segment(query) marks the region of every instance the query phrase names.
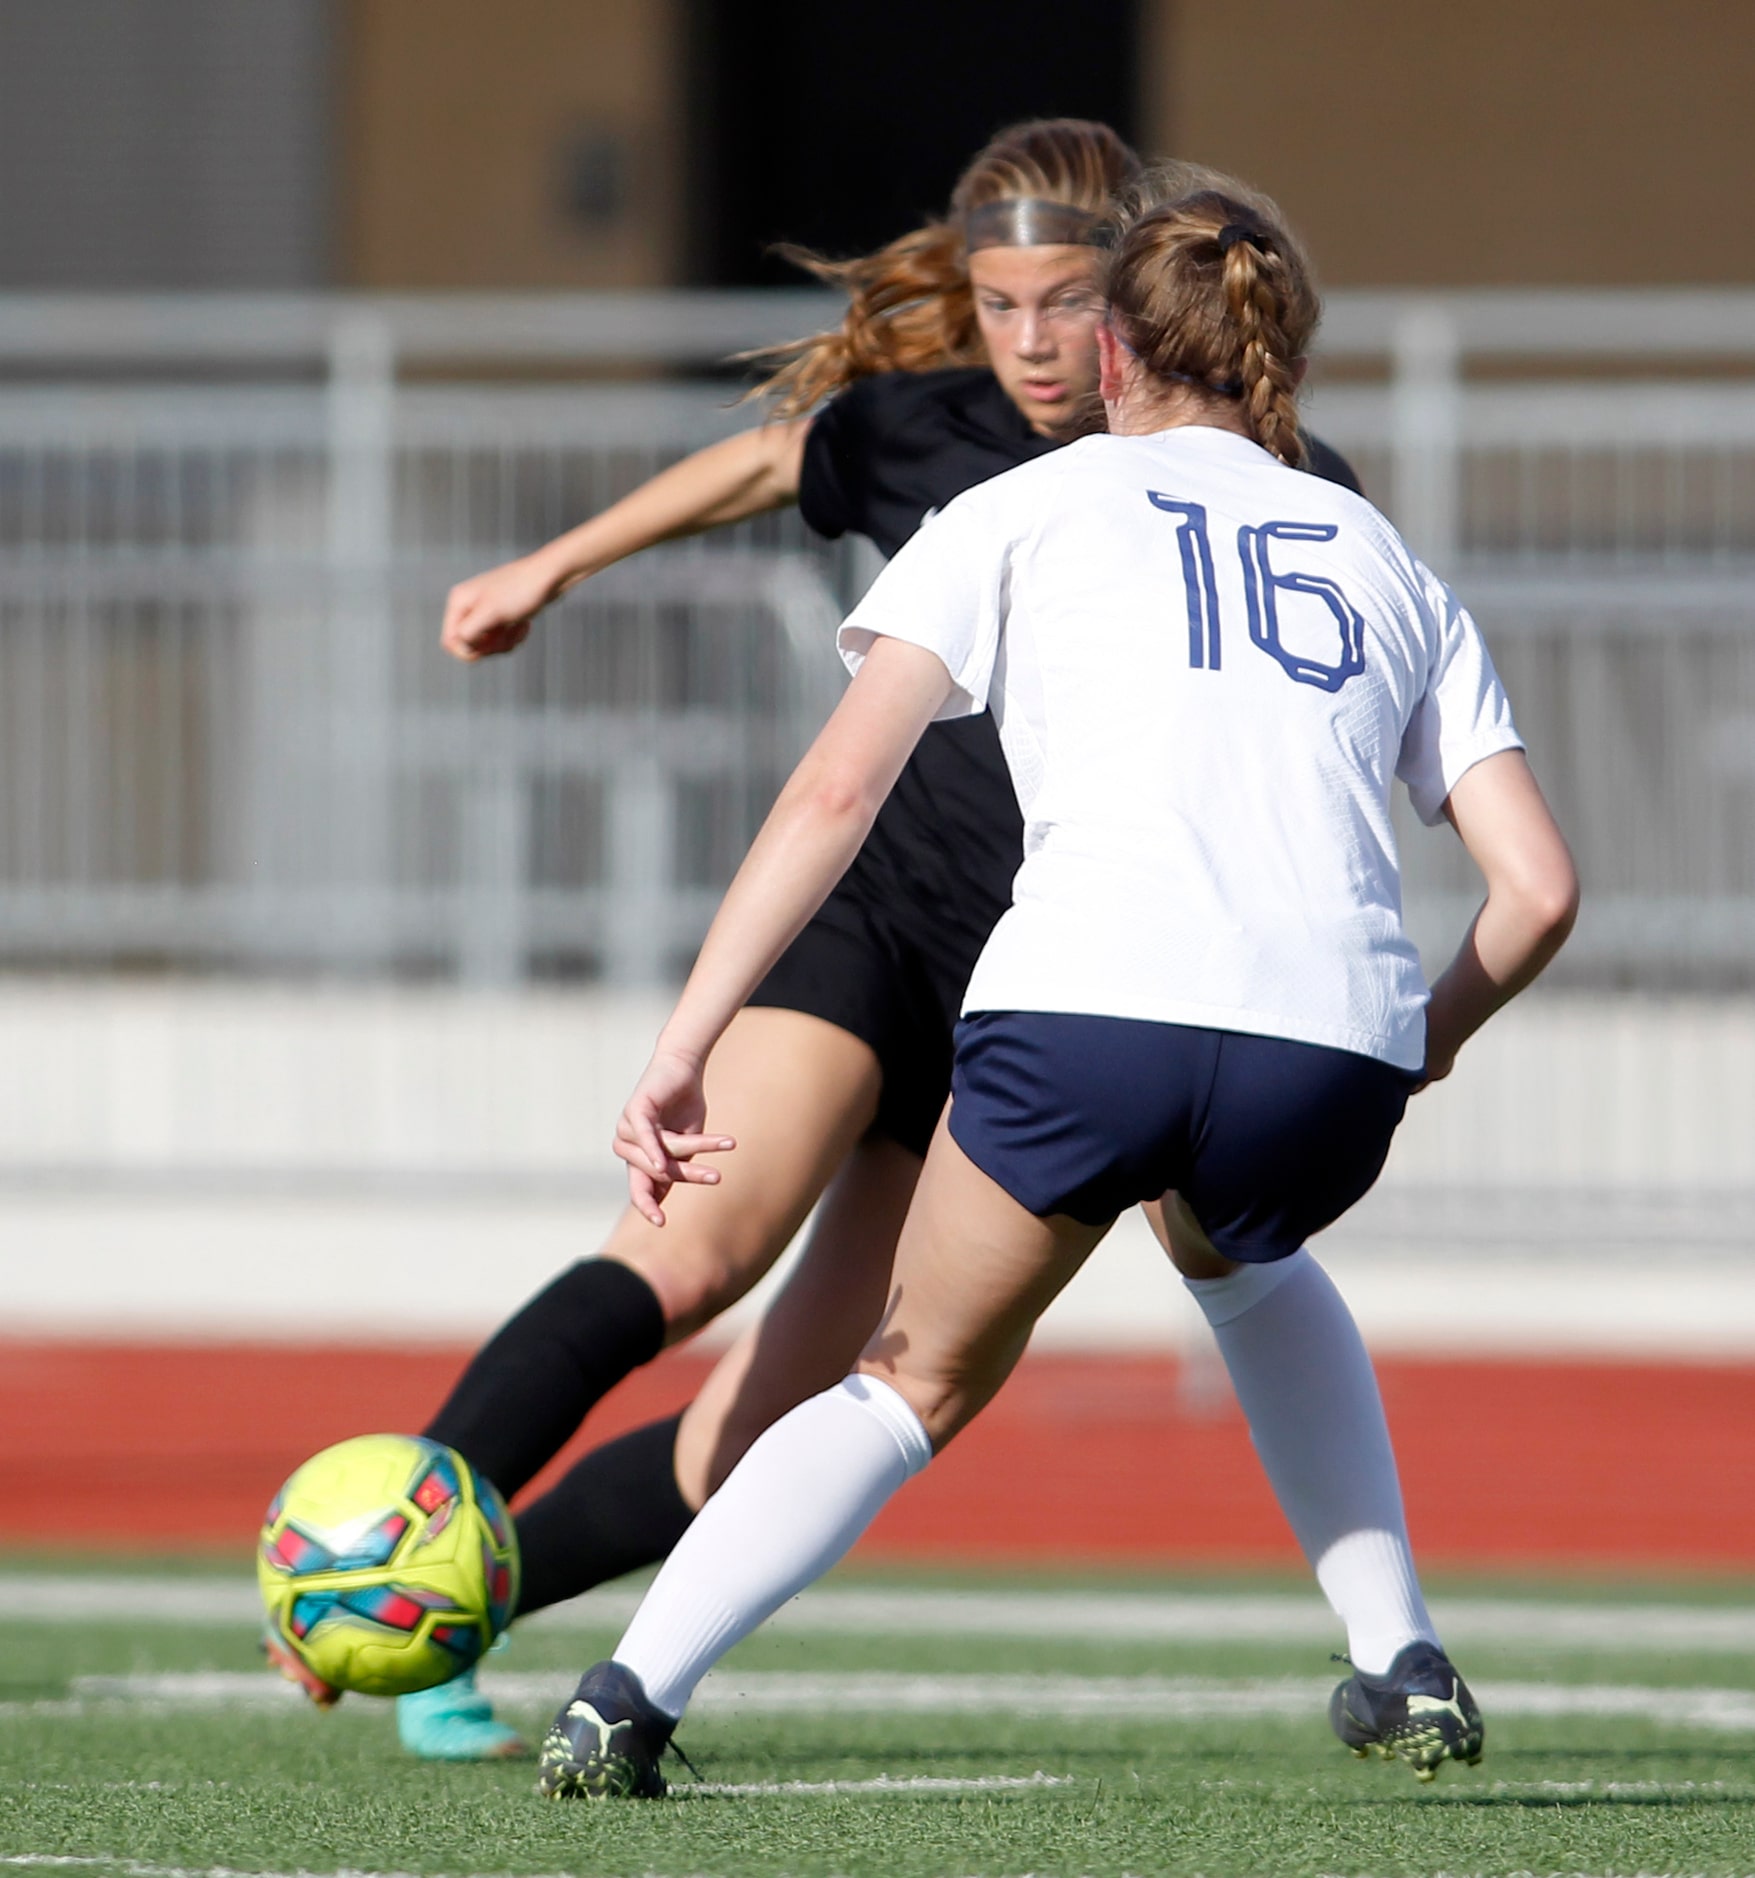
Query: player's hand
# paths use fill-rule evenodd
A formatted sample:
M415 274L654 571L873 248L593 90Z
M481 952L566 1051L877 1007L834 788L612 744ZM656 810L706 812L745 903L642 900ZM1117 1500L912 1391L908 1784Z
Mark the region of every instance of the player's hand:
M715 1168L692 1164L697 1154L728 1151L735 1147L734 1138L703 1132L707 1110L698 1060L661 1049L651 1060L624 1108L613 1144L614 1153L627 1164L631 1204L655 1227L665 1224L662 1202L674 1184L716 1184L721 1176Z
M466 663L515 650L529 634L534 616L556 596L553 575L532 556L510 561L454 586L448 594L441 634L442 649Z

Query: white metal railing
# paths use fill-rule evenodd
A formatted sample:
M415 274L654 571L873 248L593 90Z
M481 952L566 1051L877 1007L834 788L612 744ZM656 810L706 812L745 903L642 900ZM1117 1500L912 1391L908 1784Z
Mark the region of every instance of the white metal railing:
M1487 628L1540 772L1576 845L1588 891L1585 913L1559 974L1618 986L1749 983L1755 970L1755 294L1743 290L1335 295L1323 328L1314 421L1335 444L1358 455L1369 485L1419 552L1457 585ZM1452 845L1405 842L1410 919L1429 944L1467 916L1475 883ZM1383 376L1359 383L1358 369L1376 364Z
M626 984L665 975L698 939L731 859L837 690L829 644L856 557L812 543L794 520L658 553L595 582L514 669L447 670L434 641L445 586L623 492L659 466L740 422L713 385L408 385L400 375L431 356L592 359L631 345L645 364L780 336L789 311L750 301L622 305L599 333L597 302L0 301L0 364L56 372L0 388L0 770L9 811L0 822L0 949L17 956L377 967L438 965L481 983L585 966ZM222 368L242 360L268 382L157 382L139 368ZM140 374L93 385L94 368Z
M729 353L823 324L835 302L804 293L586 296L0 297L0 958L437 971L487 983L586 969L626 984L661 978L686 954L774 786L836 693L830 625L872 564L858 549L827 550L788 516L656 552L580 589L519 658L466 672L441 659L434 641L444 589L460 575L532 545L688 450L751 420L702 369ZM1428 558L1454 578L1488 628L1537 761L1579 850L1591 898L1564 969L1609 984L1750 982L1755 947L1755 293L1334 295L1325 326L1312 416ZM1434 941L1467 907L1471 881L1452 843L1407 844L1410 917Z

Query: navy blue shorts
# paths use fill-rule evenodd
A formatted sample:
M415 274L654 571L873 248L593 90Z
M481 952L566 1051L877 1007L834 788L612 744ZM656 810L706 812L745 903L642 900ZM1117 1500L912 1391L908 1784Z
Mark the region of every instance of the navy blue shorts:
M957 1027L949 1130L965 1154L1031 1213L1101 1224L1172 1189L1183 1197L1218 1253L1235 1261L1266 1262L1288 1256L1362 1197L1380 1173L1417 1075L1352 1052L1283 1039L1172 1024L1074 1014L997 1012L973 1014Z

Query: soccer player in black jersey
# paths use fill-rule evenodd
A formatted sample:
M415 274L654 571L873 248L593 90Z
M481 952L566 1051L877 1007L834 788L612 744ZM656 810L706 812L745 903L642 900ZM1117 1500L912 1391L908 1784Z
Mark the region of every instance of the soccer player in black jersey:
M971 966L1009 897L1021 850L1021 819L990 717L932 727L839 887L738 1016L714 1056L709 1087L714 1123L738 1140L736 1166L714 1191L676 1187L663 1233L629 1209L598 1256L576 1264L520 1310L476 1356L425 1433L457 1448L511 1498L560 1450L595 1403L632 1370L709 1322L755 1284L818 1206L809 1244L763 1322L730 1348L689 1410L594 1450L516 1519L523 1557L522 1615L661 1557L754 1438L783 1412L843 1376L884 1304L895 1240L949 1085L952 1031ZM467 661L515 650L542 609L576 583L648 546L796 502L821 534L861 533L891 555L931 512L968 488L1098 426L1094 244L1115 199L1137 179L1138 161L1106 126L1059 119L1004 131L963 173L948 216L857 262L803 261L850 296L841 328L777 351L770 422L693 455L546 547L453 588L441 632L444 649ZM1379 1401L1345 1391L1289 1412L1251 1383L1247 1339L1218 1314L1219 1340L1276 1488L1298 1464L1299 1431L1273 1424L1335 1417L1356 1460L1348 1482L1301 1482L1291 1521L1313 1564L1341 1534L1383 1531L1366 1567L1372 1596L1417 1603L1393 1461ZM522 1748L466 1679L398 1703L404 1745L429 1758L480 1759ZM1187 1280L1212 1282L1225 1268L1158 1214L1152 1222ZM1356 488L1348 466L1318 444L1312 469ZM1357 1341L1350 1315L1333 1297L1333 1335Z

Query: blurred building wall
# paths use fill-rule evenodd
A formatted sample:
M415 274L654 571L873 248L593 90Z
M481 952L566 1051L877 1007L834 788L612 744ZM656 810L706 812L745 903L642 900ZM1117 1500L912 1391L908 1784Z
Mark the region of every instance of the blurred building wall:
M630 287L668 284L680 269L683 58L677 0L376 0L345 0L337 36L340 172L345 181L336 206L344 280L363 287Z
M1755 95L1755 8L1743 0L1477 0L1458 8L1389 0L1147 0L1143 134L1146 145L1233 170L1275 194L1305 236L1329 285L1610 285L1755 282L1755 216L1748 211L1752 99Z
M325 284L330 272L330 0L18 0L0 0L0 289L298 288Z
M1755 77L1755 8L1746 0L1477 0L1468 8L1413 7L1385 0L1100 0L1069 26L1081 42L1043 73L1041 32L977 32L969 5L930 32L904 7L846 0L828 29L803 34L780 0L495 0L0 0L0 288L633 287L749 278L775 233L856 247L944 200L958 163L1002 120L1028 111L1107 110L1095 47L1131 41L1140 145L1231 167L1281 197L1333 286L1621 285L1755 282L1755 220L1744 204ZM906 208L875 209L868 170L877 144L916 159L877 162L878 176L906 173ZM971 120L950 139L939 99L948 84Z

